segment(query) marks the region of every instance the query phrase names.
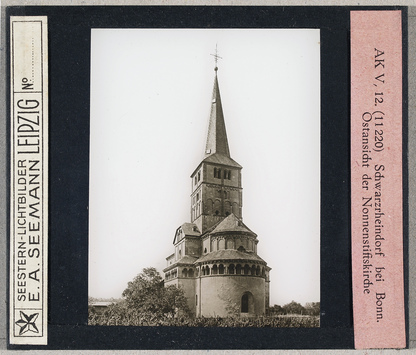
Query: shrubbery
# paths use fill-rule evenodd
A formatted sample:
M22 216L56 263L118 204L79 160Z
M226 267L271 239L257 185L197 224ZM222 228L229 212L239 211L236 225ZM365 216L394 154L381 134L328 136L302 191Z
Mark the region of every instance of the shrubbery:
M123 300L114 303L102 310L98 310L89 305L88 325L124 326L175 326L198 327L319 327L319 303L308 304L304 307L294 301L282 307L278 306L271 307L267 316L253 317L199 317L195 318L191 316L183 290L175 286L164 287L163 280L155 268L145 268L140 274L136 276L123 293Z
M122 302L121 303L109 306L108 309L101 313L97 313L90 308L88 325L104 325L135 326L175 326L198 327L309 327L319 327L319 316L288 316L284 315L274 316L246 317L237 318L235 317L201 317L193 318L186 316L166 317L161 317L151 313L145 313L126 307L126 303Z

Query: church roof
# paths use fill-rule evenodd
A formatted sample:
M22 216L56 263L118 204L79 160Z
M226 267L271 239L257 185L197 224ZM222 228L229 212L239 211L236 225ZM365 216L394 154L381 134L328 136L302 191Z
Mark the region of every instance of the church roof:
M196 261L197 257L189 256L190 255L185 255L174 264L192 264Z
M226 249L224 250L220 250L209 253L200 257L195 263L207 262L215 260L224 260L245 261L255 261L265 263L264 260L254 253L245 252L232 249Z
M174 263L168 266L164 269L163 268L163 272L166 272L178 266L179 265L189 265L189 266L193 265L198 258L192 256L186 255Z
M200 236L201 234L196 224L192 223L184 223L176 230L173 242L173 244L175 244L180 241L186 236Z
M200 236L201 234L196 224L192 223L185 223L181 225L181 227L183 231L186 236Z
M239 219L232 213L229 215L219 223L218 223L215 227L210 233L210 234L226 232L243 232L248 233L253 235L257 235L252 231Z

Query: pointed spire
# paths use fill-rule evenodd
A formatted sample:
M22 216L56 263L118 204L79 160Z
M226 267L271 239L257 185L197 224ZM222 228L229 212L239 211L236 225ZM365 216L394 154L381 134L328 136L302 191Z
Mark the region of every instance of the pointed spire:
M230 158L230 155L227 137L225 124L221 101L220 92L218 83L217 72L218 71L217 62L218 55L216 53L215 58L216 60L214 85L213 89L210 118L205 152L205 157L209 156L216 153L224 155Z

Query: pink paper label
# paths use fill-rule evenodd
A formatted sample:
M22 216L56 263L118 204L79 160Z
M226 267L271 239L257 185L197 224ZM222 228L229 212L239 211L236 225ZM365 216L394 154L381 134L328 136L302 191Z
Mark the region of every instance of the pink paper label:
M402 48L401 11L351 11L351 209L352 243L353 301L355 347L359 349L372 348L402 348L406 346L405 331L403 269L402 152Z

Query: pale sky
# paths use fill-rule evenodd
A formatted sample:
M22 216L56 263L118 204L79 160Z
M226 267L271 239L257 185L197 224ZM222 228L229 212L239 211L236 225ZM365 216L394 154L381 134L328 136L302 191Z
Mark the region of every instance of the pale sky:
M258 253L271 267L270 305L288 303L293 300L302 303L320 300L320 31L311 29L202 30L162 29L92 29L91 87L89 245L89 296L118 299L129 282L145 267L155 266L162 275L166 257L174 251L172 242L177 227L190 220L191 174L203 158L214 77L214 54L216 43L220 54L218 77L231 157L243 166L243 222L259 236Z

